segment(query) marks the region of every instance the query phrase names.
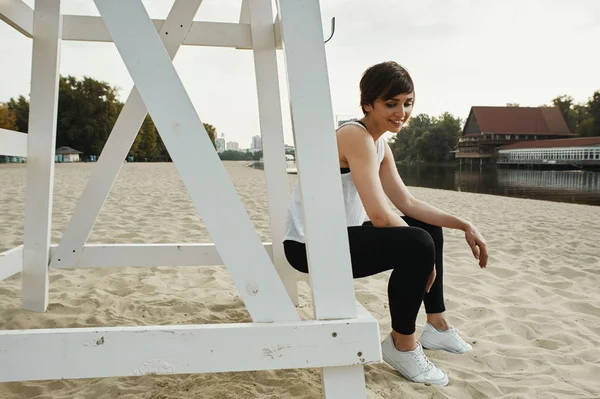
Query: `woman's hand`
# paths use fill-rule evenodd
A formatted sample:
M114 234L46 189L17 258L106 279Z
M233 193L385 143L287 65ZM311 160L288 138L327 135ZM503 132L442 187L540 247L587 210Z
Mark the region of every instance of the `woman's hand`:
M475 258L479 260L479 264L480 268L484 268L487 266L488 258L488 254L487 250L486 241L476 227L472 224L468 223L465 229L465 238L472 251Z

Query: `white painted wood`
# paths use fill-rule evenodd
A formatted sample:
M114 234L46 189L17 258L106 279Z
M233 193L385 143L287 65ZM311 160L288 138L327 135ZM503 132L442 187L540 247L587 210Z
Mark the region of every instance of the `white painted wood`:
M81 268L126 267L186 266L220 266L224 264L214 244L210 243L201 244L86 244L82 251L74 267ZM272 248L270 243L262 243L270 258L272 258ZM68 268L64 262L58 262L50 268ZM54 244L50 250L52 259L56 258L57 248Z
M250 24L250 15L249 4L249 0L242 0L239 22L241 24Z
M299 181L303 208L304 229L307 242L307 252L315 312L317 319L353 318L357 316L352 277L348 241L335 134L319 1L315 0L294 1L278 0L278 7L287 73L292 123L295 139ZM322 373L323 389L326 398L345 399L366 397L363 367L347 367L340 368L324 368ZM380 345L378 336L368 343Z
M84 15L75 15L65 14L63 17L63 27L62 40L67 41L101 42L111 42L113 41L101 17ZM152 21L157 31L160 30L165 21L161 19L153 19Z
M31 38L33 34L33 10L25 3L21 0L0 0L0 19L27 37Z
M27 180L25 199L24 254L22 277L23 286L22 293L22 308L42 312L46 310L48 298L48 262L52 213L52 207L55 147L60 54L60 42L62 22L60 12L60 0L36 0L33 25L33 48L30 110L28 136Z
M252 49L250 29L249 23L230 23L216 22L194 21L183 45L200 46L225 47L244 49ZM64 26L62 40L69 41L112 42L112 38L101 17L74 15L64 15ZM152 21L156 30L160 30L165 21L161 19L154 19Z
M225 47L241 49L252 49L252 44L250 28L250 24L221 23L210 22L195 22L192 26L184 42L184 45L220 47Z
M27 134L10 130L0 128L0 155L12 156L25 157L27 156Z
M284 253L283 244L288 198L289 199L282 115L278 76L277 58L272 18L272 7L271 0L254 0L250 3L248 12L251 22L254 62L257 86L259 113L263 151L271 234L273 243L274 263L288 293L294 304L298 305L298 296L296 276L297 272L288 264Z
M335 367L324 367L322 370L322 377L324 396L327 399L367 398L366 384L363 365L353 365L355 366Z
M120 3L109 0L94 0L143 99L183 181L236 286L254 321L261 322L299 320L298 315L257 234L193 106L173 65L163 47L160 38L140 1L131 1Z
M0 331L0 382L36 380L133 376L152 374L176 374L325 367L371 364L378 362L379 345L377 323L371 320L352 319L331 321L305 321L278 323L254 323L236 324L110 327Z
M56 255L51 257L50 268L65 268L74 267L85 243L87 240L97 218L128 153L147 114L147 110L135 86L129 96L102 151L97 164L94 168L88 182L64 233L61 239ZM165 22L160 28L159 33L170 58L174 58L203 0L176 0Z
M274 21L274 29L276 45L277 49L282 49L283 47L281 32L281 21L279 17L279 16L278 12L277 14Z
M335 134L319 4L318 0L294 1L278 0L287 73L291 113L295 138L298 173L302 197L305 234L307 238L307 252L316 314L318 319L352 318L356 316L354 292L351 270L348 241Z
M0 281L8 278L22 271L23 261L23 247L22 245L7 251L0 253Z

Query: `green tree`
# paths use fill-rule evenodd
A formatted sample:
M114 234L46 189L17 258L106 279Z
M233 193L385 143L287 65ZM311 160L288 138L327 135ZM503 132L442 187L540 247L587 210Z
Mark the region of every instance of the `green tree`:
M216 128L212 125L207 123L203 123L204 127L208 134L214 147L216 148L216 137L217 133Z
M221 160L239 161L246 160L254 160L253 155L251 152L247 152L232 150L227 150L219 154L219 156Z
M100 155L106 141L124 105L117 99L117 88L111 87L108 83L98 81L88 77L80 79L72 76L60 77L59 86L57 124L57 146L69 146L81 151L86 155ZM129 153L135 160L156 161L171 161L169 155L150 116L146 116ZM20 96L16 99L12 98L5 104L9 113L14 116L15 131L28 132L29 102L24 96ZM217 132L215 126L205 123L205 128L214 145Z
M117 89L105 82L101 82L88 77L79 80L71 76L60 78L59 87L57 133L57 146L68 146L81 151L86 155L100 155L103 147L123 106L117 99Z
M393 137L389 143L395 158L396 162L417 162L421 161L419 147L424 144L418 139L422 136L433 126L434 121L428 114L420 114L411 118L408 123L397 135Z
M590 99L588 103L588 109L590 122L588 122L591 128L588 135L591 136L600 136L600 91L596 91Z
M426 114L421 114L411 118L407 126L402 129L398 134L391 139L390 146L397 162L418 162L439 163L448 162L453 160L452 150L455 146L460 136L461 132L462 121L447 112L438 117L431 117Z
M563 116L568 127L571 132L577 132L577 112L574 108L574 99L570 96L566 95L562 95L557 97L552 100L552 104L558 108Z
M14 112L8 108L7 104L3 103L0 103L0 128L11 130L17 130L16 120L16 116Z
M152 121L151 117L147 115L141 127L129 153L130 156L133 156L136 161L157 161L160 157L160 150L157 144L159 139L157 131Z
M20 132L26 133L28 132L29 114L29 102L25 97L21 95L16 99L11 98L6 104L8 108L15 116L15 120L16 130Z

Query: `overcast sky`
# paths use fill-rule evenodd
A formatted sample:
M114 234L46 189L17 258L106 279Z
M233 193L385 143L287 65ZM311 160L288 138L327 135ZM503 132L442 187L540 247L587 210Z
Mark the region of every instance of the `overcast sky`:
M393 0L321 0L324 35L329 35L331 17L336 17L336 34L327 45L328 68L334 113L340 116L360 116L358 83L363 72L369 65L388 60L397 61L409 70L415 82L417 99L414 112L438 115L447 111L465 120L472 105L505 105L508 101L530 107L547 104L558 95L569 94L579 102L586 101L600 86L600 1L596 0ZM194 47L185 47L179 51L175 64L201 119L216 126L219 133L225 133L227 141L238 141L242 149L249 147L252 136L259 133L259 129L254 70L251 51ZM89 76L118 87L121 99L125 100L133 83L113 43L84 43L62 42L61 75ZM30 91L31 41L0 21L0 102ZM241 0L204 0L195 20L238 22ZM63 0L63 13L99 15L92 0ZM151 18L165 18L174 0L143 0ZM293 144L287 103L284 103L285 142ZM282 56L279 57L283 100L287 98ZM34 0L25 0L32 7Z

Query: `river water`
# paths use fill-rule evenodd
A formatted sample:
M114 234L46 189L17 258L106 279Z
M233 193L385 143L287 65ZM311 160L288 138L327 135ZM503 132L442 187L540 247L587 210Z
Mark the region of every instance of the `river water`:
M580 170L542 170L491 168L477 168L445 166L399 165L398 170L406 185L478 193L524 198L592 205L600 206L600 172Z

